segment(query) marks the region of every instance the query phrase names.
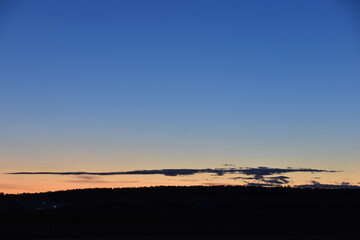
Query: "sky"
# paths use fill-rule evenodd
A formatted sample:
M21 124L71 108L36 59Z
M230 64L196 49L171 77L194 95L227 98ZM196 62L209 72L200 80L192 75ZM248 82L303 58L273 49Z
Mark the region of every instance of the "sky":
M197 0L105 1L65 0L61 1L19 0L10 1L2 0L0 7L0 192L12 193L50 191L79 188L170 185L269 184L291 185L322 184L360 186L360 4L356 1L315 0L273 1L260 0L226 1ZM245 169L264 171L259 175L247 173ZM166 174L166 169L177 170L176 174ZM186 169L199 169L190 174Z

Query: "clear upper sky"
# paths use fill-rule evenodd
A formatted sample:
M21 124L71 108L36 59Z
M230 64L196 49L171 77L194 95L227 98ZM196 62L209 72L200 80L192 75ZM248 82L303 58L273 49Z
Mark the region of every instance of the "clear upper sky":
M324 178L326 183L349 182L356 185L360 180L360 5L357 1L310 0L280 1L174 1L32 1L0 1L0 161L2 173L24 171L127 171L138 169L191 168L217 168L230 163L240 167L304 167L344 171ZM47 190L44 186L36 188L40 178L30 185L31 176L11 177L4 174L0 177L0 190L11 192ZM63 185L59 177L45 176L59 188L81 187L89 178L66 179L74 185ZM168 179L127 180L123 177L123 182L147 185L172 182ZM109 185L103 179L85 186ZM212 182L208 179L187 179L197 183ZM231 180L217 179L222 182Z

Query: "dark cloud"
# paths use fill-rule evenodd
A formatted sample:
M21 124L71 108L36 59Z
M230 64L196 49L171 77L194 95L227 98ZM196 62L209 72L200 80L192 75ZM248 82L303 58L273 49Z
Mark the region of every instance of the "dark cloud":
M223 166L228 167L236 167L236 165L228 163L227 164L223 164Z
M279 185L284 184L288 184L289 182L289 177L285 176L277 176L275 177L269 177L261 179L262 182L270 184Z
M251 182L251 184L255 184L257 187L260 183L261 187L262 185L267 186L276 186L286 184L288 184L290 178L286 176L282 176L266 177L261 177L257 175L258 176L248 177L235 177L230 179L239 180L237 179L246 180L252 180L256 182ZM246 182L249 186L250 182L247 181Z
M209 182L211 183L207 182L204 182L206 183L202 183L202 185L211 186L232 186L235 184L223 183L215 183Z
M108 183L110 182L97 179L102 176L117 175L152 175L177 176L187 176L197 174L212 174L216 176L222 176L226 174L233 175L238 174L230 179L238 180L241 179L249 186L263 186L267 187L272 186L281 186L289 183L291 179L287 176L284 176L284 174L295 172L299 172L320 173L324 172L329 173L337 172L339 171L307 168L270 168L266 167L248 168L232 168L215 168L193 169L166 169L144 170L123 171L111 172L86 172L82 171L76 172L17 172L9 173L7 174L24 175L67 175L76 176L77 180L71 180L68 182L85 183ZM360 188L358 185L352 185L348 182L344 182L336 184L321 184L320 182L313 180L311 184L303 185L298 185L295 187L308 188ZM230 184L206 182L202 185L228 185ZM230 166L230 163L225 165ZM212 177L213 179L217 177Z
M261 187L270 187L274 186L273 184L263 183L257 183L251 182L247 182L246 186L250 186Z
M263 167L260 167L256 168L249 168L241 170L243 174L247 175L251 175L254 176L255 179L263 179L264 177L265 176L277 174L281 174L293 172L308 172L312 173L325 172L337 172L339 171L327 170L318 169L304 168L271 168Z
M317 181L311 181L311 184L299 185L295 186L297 187L304 188L325 188L346 189L353 188L360 189L360 186L356 185L351 185L350 183L346 182L344 182L340 184L323 184Z
M250 176L255 179L262 180L267 176L277 174L281 174L293 172L309 172L313 173L324 172L337 172L337 171L317 169L305 168L275 168L259 167L257 168L220 168L192 169L170 169L148 170L121 171L115 172L14 172L8 174L34 175L85 175L96 176L119 175L153 175L155 174L169 176L179 176L199 174L208 173L214 174L218 176L222 176L225 174L242 174ZM283 181L283 179L267 179L270 181Z
M241 180L239 179L244 180L254 180L254 178L252 177L231 177L233 178L229 178L235 180Z
M313 180L311 181L310 181L312 185L321 185L321 183L317 181Z

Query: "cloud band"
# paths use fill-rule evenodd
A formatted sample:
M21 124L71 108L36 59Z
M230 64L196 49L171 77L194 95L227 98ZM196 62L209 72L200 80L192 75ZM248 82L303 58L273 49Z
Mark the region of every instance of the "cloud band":
M119 175L155 175L153 174L168 176L182 176L187 175L202 174L206 173L215 174L221 176L227 174L242 174L246 175L251 176L256 179L261 179L267 176L277 174L281 174L293 172L309 172L313 173L317 172L338 172L338 171L318 169L304 168L278 168L258 167L256 168L217 168L195 169L168 169L146 170L121 171L113 172L87 172L83 171L75 172L13 172L7 174L26 175L94 175L98 176Z

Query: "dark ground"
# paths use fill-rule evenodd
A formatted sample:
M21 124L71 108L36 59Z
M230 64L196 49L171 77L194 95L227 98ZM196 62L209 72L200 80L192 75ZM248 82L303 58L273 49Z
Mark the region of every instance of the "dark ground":
M76 190L37 194L7 195L0 197L0 239L56 239L60 240L85 239L146 239L150 240L157 239L205 239L209 240L216 239L230 240L235 239L252 239L256 240L269 239L289 240L308 239L360 239L360 189L316 189L272 188L228 186L204 187L168 187Z

